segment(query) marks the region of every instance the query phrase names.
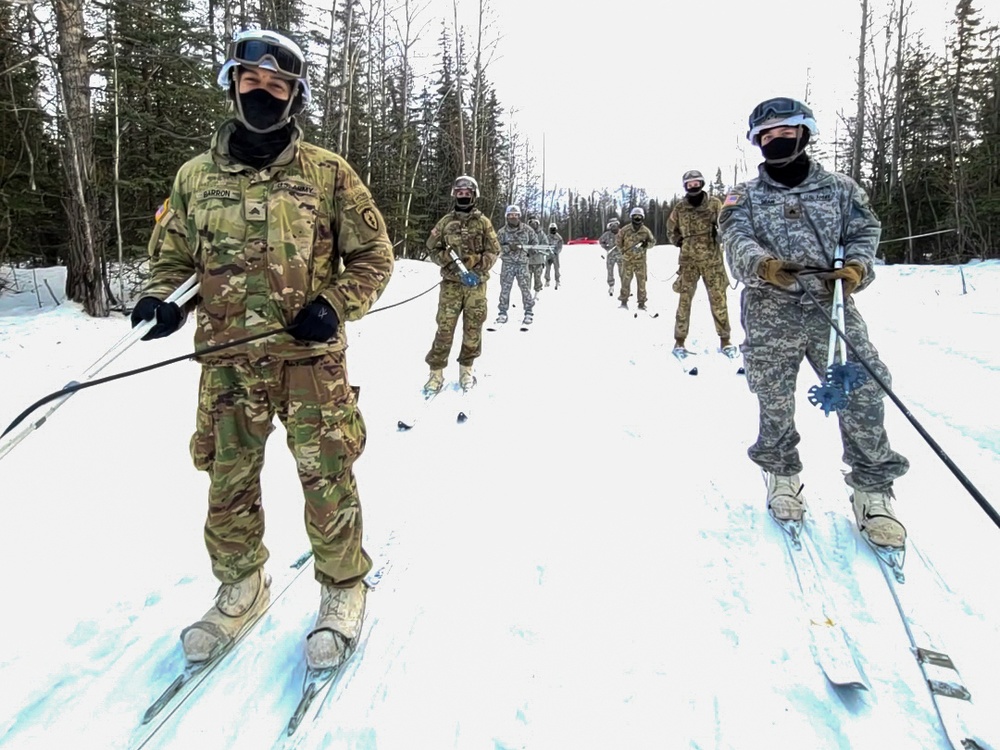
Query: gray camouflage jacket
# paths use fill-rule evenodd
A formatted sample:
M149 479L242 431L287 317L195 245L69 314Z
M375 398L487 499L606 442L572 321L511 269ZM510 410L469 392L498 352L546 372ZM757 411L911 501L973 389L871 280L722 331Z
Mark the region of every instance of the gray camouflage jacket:
M524 264L528 262L528 252L523 246L545 244L544 240L540 241L537 233L527 224L522 222L515 228L504 222L496 234L501 248L501 262L506 263L519 263Z
M617 252L616 241L617 233L608 229L603 232L599 239L599 245L609 253Z
M848 176L826 170L813 160L806 178L800 185L790 188L774 181L760 164L758 178L736 186L726 197L719 217L720 237L733 276L748 287L791 298L801 298L803 283L819 298L831 297L825 283L814 275L801 276L796 285L788 289L780 288L760 279L756 271L765 256L795 262L807 267L832 268L837 245L844 244L845 261L858 261L865 267L865 274L859 289L867 287L874 278L873 262L881 231L880 221L871 208L865 191Z

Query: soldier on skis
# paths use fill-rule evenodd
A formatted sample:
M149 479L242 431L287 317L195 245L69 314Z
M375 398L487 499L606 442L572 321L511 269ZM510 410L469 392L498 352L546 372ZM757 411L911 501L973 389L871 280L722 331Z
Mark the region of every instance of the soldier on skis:
M554 273L555 289L559 288L561 279L560 270L560 253L564 243L563 237L558 232L558 225L553 221L548 228L549 235L547 239L550 246L550 253L545 261L545 287L549 286L552 274Z
M543 288L542 278L543 270L547 265L550 255L547 249L549 243L547 238L540 228L540 221L533 217L528 220L528 226L535 232L536 238L528 255L529 273L532 283L533 292L537 295Z
M538 234L529 226L521 222L521 214L518 206L513 204L508 206L505 212L505 222L497 234L500 246L501 272L501 286L497 324L506 324L512 286L516 277L521 294L524 310L523 324L532 324L534 300L528 269L529 251L526 247L539 244Z
M739 350L730 342L730 327L726 296L729 281L718 241L718 216L721 209L721 199L704 193L705 179L698 170L690 170L681 177L686 194L673 208L668 218L667 227L668 238L679 250L679 266L672 290L680 294L675 319L675 350L684 350L689 328L691 305L700 278L704 281L717 334L720 339L720 348L727 356L735 357Z
M207 472L210 479L205 539L214 574L221 583L214 607L181 634L184 653L190 663L207 662L228 648L266 609L270 598L260 476L275 414L283 422L304 493L306 527L314 555L315 577L321 585L320 613L306 639L306 656L312 668L336 668L359 637L366 596L364 578L373 564L362 546L362 512L352 466L365 447L366 429L346 371L344 322L362 318L387 285L395 262L383 218L358 174L341 156L305 141L296 118L310 99L305 57L295 42L271 30L250 30L236 34L217 80L234 106L234 116L222 123L212 138L210 149L181 166L150 240L150 278L131 316L133 327L144 320L157 320L146 339L175 333L189 312L163 300L184 280L197 273L200 297L192 306L196 316L195 343L199 350L272 330L274 335L199 357L202 367L195 434L189 447L196 467Z
M613 297L615 284L614 268L617 268L619 280L623 280L622 265L622 255L616 244L616 240L620 225L618 218L612 218L608 223L606 229L599 238L599 243L605 252L607 272L608 294Z
M868 337L867 328L852 295L870 285L875 277L873 261L882 228L862 188L846 175L828 171L807 156L806 145L819 132L811 109L797 100L781 97L760 102L749 115L748 141L760 148L764 159L758 177L735 187L725 198L719 220L722 240L733 275L744 284L741 307L746 338L742 347L748 385L759 401L759 435L747 454L768 476L768 509L777 521L801 521L806 505L799 477L801 467L794 418L796 377L804 358L818 375L824 378L831 328L828 318L804 292L807 288L828 312L833 278L843 281L846 333L856 349L888 385L890 374ZM903 548L907 534L892 508L893 482L908 470L908 461L890 448L884 425L884 393L872 378L851 392L846 406L837 412L846 463L852 468L845 481L853 489L852 502L857 524L875 546ZM845 266L832 271L837 245L843 245ZM832 269L822 274L798 274L806 267Z
M437 328L434 340L425 360L430 368L430 375L424 387L425 396L436 393L444 386L443 371L448 362L459 317L463 325L461 350L459 354L460 386L466 391L476 384L472 365L482 352L482 329L488 313L486 290L490 270L496 262L500 249L492 223L475 205L479 195L478 184L474 178L463 174L453 182L454 209L440 220L432 230L426 244L432 260L441 266L441 282L436 320Z
M655 245L655 239L651 231L644 223L644 210L640 207L633 207L630 212L630 223L619 231L616 237L616 246L622 255L622 284L619 297L620 307L627 309L631 288L632 277L636 279L638 309L646 310L647 294L646 286L647 276L647 264L646 251Z

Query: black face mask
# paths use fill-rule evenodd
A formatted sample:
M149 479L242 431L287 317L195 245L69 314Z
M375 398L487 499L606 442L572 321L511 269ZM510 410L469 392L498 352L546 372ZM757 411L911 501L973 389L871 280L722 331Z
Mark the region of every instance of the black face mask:
M474 198L465 196L463 197L455 197L455 209L459 211L469 211L472 209L474 202Z
M767 144L761 146L762 154L767 161L778 161L788 159L794 155L798 147L802 145L797 138L783 138L771 139Z
M635 217L631 219L631 223L636 226L640 226L643 222L643 218L639 217Z
M269 131L280 124L284 124L286 109L289 105L288 101L278 99L263 89L254 89L244 93L237 93L243 117L249 126L259 131Z
M557 229L555 228L550 228L549 230L550 234L554 234L553 235L557 233Z

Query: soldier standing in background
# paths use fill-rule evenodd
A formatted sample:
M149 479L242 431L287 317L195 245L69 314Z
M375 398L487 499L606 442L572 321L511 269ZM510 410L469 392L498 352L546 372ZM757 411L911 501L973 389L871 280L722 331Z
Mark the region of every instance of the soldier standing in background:
M620 226L618 218L612 218L608 223L606 229L599 239L600 246L605 250L606 256L608 291L609 296L613 296L615 285L614 271L617 267L619 280L623 280L622 265L622 255L616 244L616 239Z
M816 374L825 378L831 327L826 315L832 302L832 280L843 281L845 332L858 352L890 387L891 375L869 339L866 325L852 297L872 283L875 274L873 262L882 227L862 188L848 176L828 171L808 156L804 148L818 131L811 109L797 100L781 97L760 102L749 117L748 141L760 148L764 158L758 177L735 187L724 199L719 221L723 244L733 275L745 284L741 301L742 321L746 336L743 349L748 386L759 401L759 437L747 453L765 473L768 481L768 511L779 522L801 522L806 507L799 475L802 467L797 446L800 438L794 423L796 377L805 358ZM875 546L903 549L907 533L892 509L893 481L907 472L910 463L890 447L884 425L884 391L871 377L850 393L845 407L837 411L845 461L852 469L844 479L853 490L852 503L858 527ZM845 266L833 269L837 246L843 245ZM797 275L806 266L831 269L819 275ZM805 288L826 308L822 310L804 293Z
M441 266L441 282L436 320L437 328L434 340L425 360L430 368L429 378L424 387L425 396L440 391L444 382L443 371L451 351L459 316L463 321L462 347L458 358L460 373L459 384L466 391L476 384L472 365L482 350L482 328L488 313L486 291L489 272L495 263L500 250L491 221L474 206L479 195L478 184L471 176L459 176L453 184L454 209L440 220L432 230L426 244L432 260Z
M508 205L505 214L505 223L497 234L500 247L501 271L501 288L499 300L499 313L496 324L507 323L511 288L516 277L521 294L524 310L523 324L527 325L533 323L533 313L534 299L527 265L529 250L525 247L538 243L538 236L532 228L521 222L520 208L516 205Z
M306 658L313 669L337 667L359 638L366 597L364 578L373 564L362 547L362 511L352 467L365 446L366 430L346 369L344 323L363 317L388 283L395 261L382 217L367 188L347 162L337 154L304 141L294 116L310 101L305 58L296 43L273 31L255 30L237 33L217 80L235 106L235 118L224 121L211 139L211 149L182 165L150 241L150 278L131 315L132 325L156 319L145 339L168 336L181 326L187 311L163 300L194 273L200 282L194 342L199 350L273 330L274 335L203 356L196 427L190 446L195 466L209 474L208 512L204 532L213 572L221 583L214 607L180 634L187 660L202 663L228 647L266 610L270 598L260 478L267 440L276 414L284 425L304 493L306 526L321 592L319 614L306 640Z
M545 262L545 286L549 286L550 280L550 273L554 270L555 288L558 289L560 285L560 253L564 243L562 236L558 232L557 223L553 222L549 226L549 234L548 238L550 249L550 253Z
M673 208L668 218L667 231L669 239L679 250L679 265L673 291L680 293L675 319L675 352L684 350L689 327L691 305L699 279L703 279L708 295L710 307L722 351L731 358L737 356L738 350L731 342L726 293L729 283L720 246L717 241L718 233L717 221L721 206L721 199L704 193L705 179L698 170L685 172L682 178L685 195Z
M638 309L645 310L647 299L646 283L647 279L647 266L646 251L655 245L655 239L651 231L644 224L644 210L640 207L633 207L630 212L630 224L622 228L616 236L616 247L621 251L623 260L622 283L619 298L621 307L627 310L632 278L636 279Z
M540 221L533 217L528 222L528 226L535 232L536 238L531 244L535 247L530 248L528 254L529 274L531 278L533 291L536 295L543 289L542 273L549 257L548 240L540 228Z

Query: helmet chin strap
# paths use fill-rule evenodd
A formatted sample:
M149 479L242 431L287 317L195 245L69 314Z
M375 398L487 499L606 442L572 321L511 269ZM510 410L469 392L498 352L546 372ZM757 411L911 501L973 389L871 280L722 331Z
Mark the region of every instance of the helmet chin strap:
M296 91L290 96L279 120L273 125L267 128L262 129L255 126L250 123L244 114L241 97L238 88L234 88L234 98L237 117L243 126L252 132L260 134L264 134L276 131L286 126L291 118L291 110L293 106L298 92Z

